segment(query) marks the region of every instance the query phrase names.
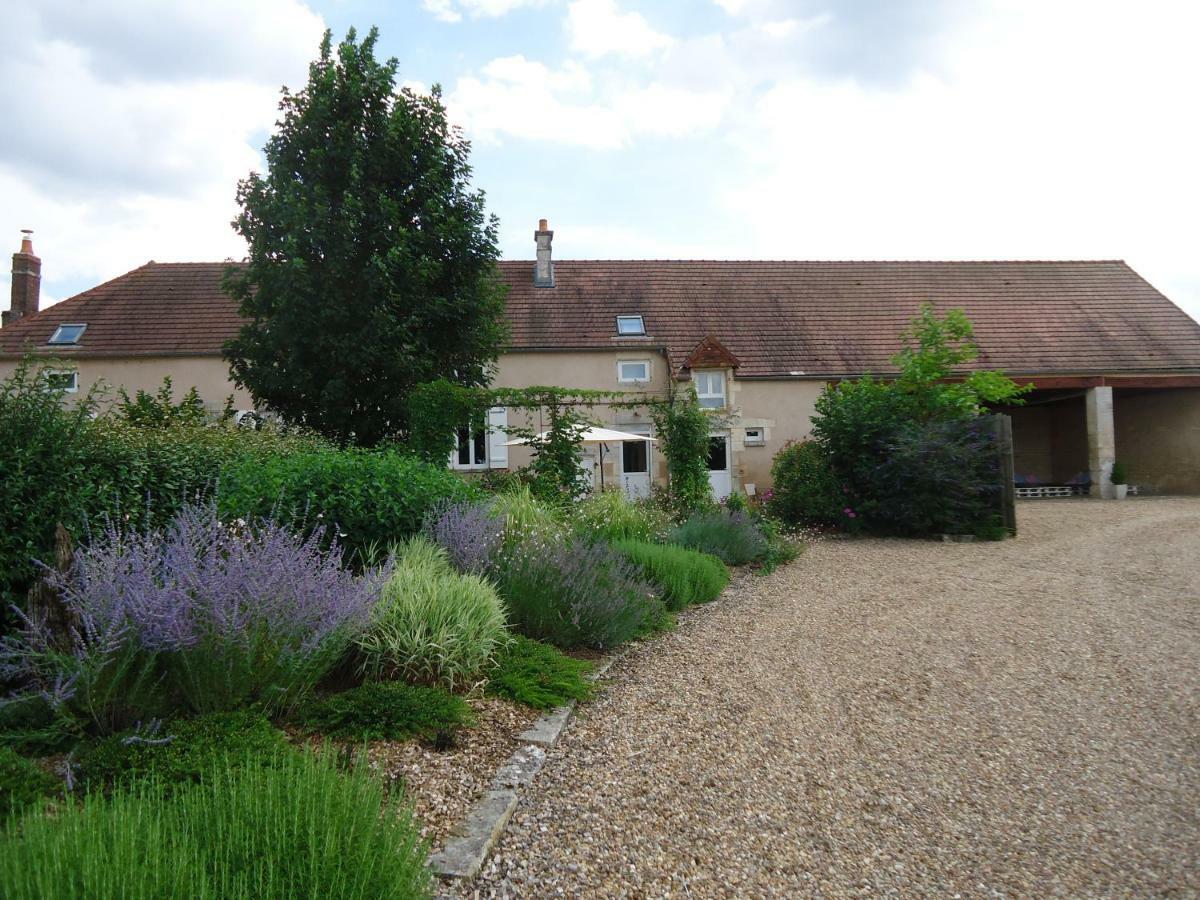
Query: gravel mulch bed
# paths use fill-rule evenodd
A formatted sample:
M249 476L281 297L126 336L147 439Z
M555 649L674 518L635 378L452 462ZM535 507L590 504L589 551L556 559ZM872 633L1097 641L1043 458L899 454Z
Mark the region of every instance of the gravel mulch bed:
M720 601L685 613L679 629L636 648L609 671L606 689L564 735L519 807L500 845L474 884L447 887L454 896L551 897L1040 896L1197 896L1200 882L1200 499L1139 498L1122 503L1078 500L1022 502L1019 539L992 545L888 540L819 541L794 563L767 577L741 577Z
M538 711L496 698L483 698L470 701L478 722L477 726L459 731L454 748L441 751L421 741L375 741L368 747L369 762L386 778L399 783L422 825L422 834L436 849L466 815L473 802L487 790L495 774L521 744L515 738L540 715Z

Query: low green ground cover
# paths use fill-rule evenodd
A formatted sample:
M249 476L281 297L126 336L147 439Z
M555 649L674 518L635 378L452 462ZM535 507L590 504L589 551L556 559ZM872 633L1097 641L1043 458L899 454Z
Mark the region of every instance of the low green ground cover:
M552 646L520 636L514 636L500 652L488 674L487 692L534 708L545 709L562 705L571 700L586 700L592 694L593 684L586 677L593 667L589 662L567 656Z
M474 715L469 705L461 698L440 689L413 685L402 682L369 682L355 688L312 701L299 714L299 721L311 730L328 737L356 741L391 739L420 738L441 743L452 742L454 734L460 729L474 724Z

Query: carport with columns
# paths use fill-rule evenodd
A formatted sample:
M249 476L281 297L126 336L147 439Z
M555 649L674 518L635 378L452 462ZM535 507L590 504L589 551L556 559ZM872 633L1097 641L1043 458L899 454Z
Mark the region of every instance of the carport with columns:
M1121 461L1139 494L1200 494L1200 376L1124 377L1097 376L1017 378L1033 386L1024 405L1001 410L1012 417L1014 467L1018 484L1090 486L1090 495L1109 498L1115 495L1110 478L1114 462Z

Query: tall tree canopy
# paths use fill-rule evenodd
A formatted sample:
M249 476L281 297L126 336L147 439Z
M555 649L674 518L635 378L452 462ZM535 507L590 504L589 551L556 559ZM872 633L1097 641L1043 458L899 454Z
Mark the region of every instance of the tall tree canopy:
M504 289L497 272L497 219L485 213L483 192L470 190L469 143L447 122L439 87L427 95L396 87L397 62L375 60L376 29L359 43L353 29L334 51L327 31L305 89L294 94L284 88L277 130L266 145L267 175L252 173L237 188L241 212L232 225L250 245L248 263L229 270L224 285L248 321L224 349L235 381L289 423L304 425L339 440L371 445L406 431L408 389L441 376L467 386L486 384L505 340Z

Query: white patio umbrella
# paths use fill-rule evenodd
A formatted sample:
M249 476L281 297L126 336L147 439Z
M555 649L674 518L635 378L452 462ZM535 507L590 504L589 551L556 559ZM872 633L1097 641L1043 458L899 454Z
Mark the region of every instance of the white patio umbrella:
M590 427L583 430L580 434L577 443L582 444L597 444L600 448L600 466L601 486L603 490L604 484L603 456L605 447L608 443L641 442L655 442L655 439L645 435L641 435L599 427ZM510 446L535 443L545 441L550 432L546 431L532 437L517 439L506 442L506 446Z

